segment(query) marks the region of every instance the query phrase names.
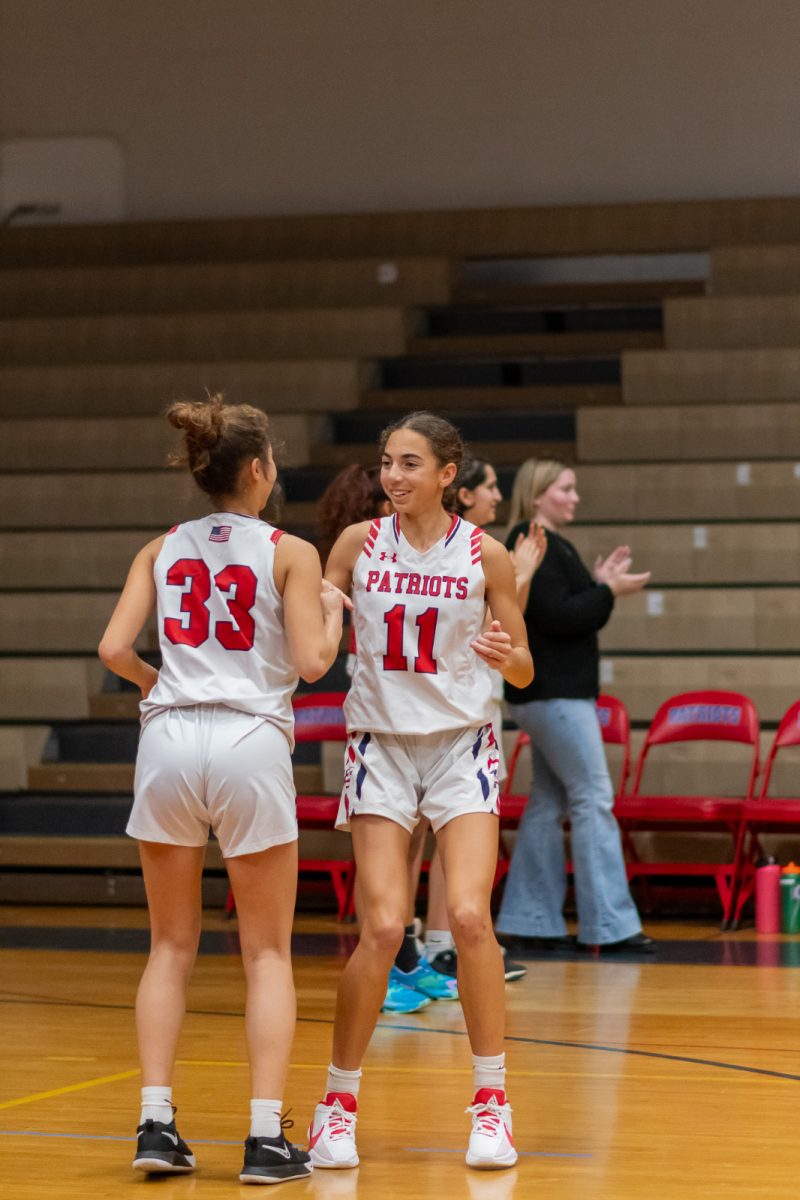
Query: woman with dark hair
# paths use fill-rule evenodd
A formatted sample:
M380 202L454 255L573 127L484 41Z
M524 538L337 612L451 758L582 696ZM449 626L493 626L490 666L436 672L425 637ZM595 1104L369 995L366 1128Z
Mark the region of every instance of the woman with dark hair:
M295 997L289 948L297 882L297 826L290 754L293 742L292 694L299 676L313 682L329 668L339 648L343 595L323 579L316 549L258 519L276 483L266 414L248 405L229 406L217 395L206 401L173 403L167 419L184 434L184 450L173 463L187 466L214 508L208 516L173 527L138 552L98 651L107 668L141 688L142 726L128 834L138 839L151 925L151 950L137 993L136 1015L142 1073L142 1105L134 1167L148 1173L183 1173L193 1170L196 1160L174 1126L171 1084L188 983L197 952L201 920L201 879L209 828L217 836L236 899L242 955L247 983L246 1026L252 1083L251 1120L240 1181L261 1184L303 1178L310 1173L309 1157L283 1136L282 1098L295 1022ZM163 665L159 672L136 653L136 640L155 606Z
M479 456L469 456L464 459L454 484L454 508L457 513L479 527L495 524L497 508L502 498L495 469L487 459ZM452 935L447 926L445 888L441 864L436 855L431 864L429 879L428 920L425 941L425 955L433 968L454 976L457 970L457 959ZM531 580L544 554L546 546L543 531L531 521L528 530L517 537L510 554L514 568L518 600L522 608L526 604ZM497 747L497 779L501 784L507 775L503 743L503 678L495 671L492 678L495 707L493 723ZM504 976L507 981L519 980L527 973L524 965L509 960L504 949Z
M352 464L338 472L325 489L318 503L318 547L321 559L325 563L333 545L341 533L348 525L388 514L391 506L380 482L380 468L376 466L367 467L357 464Z
M509 1167L516 1161L505 1089L504 1038L504 983L502 957L492 930L490 903L498 846L496 744L492 727L491 668L522 688L533 674L509 556L499 543L444 507L463 455L460 437L452 424L429 413L413 413L386 429L380 440L381 481L394 509L394 515L348 527L335 544L325 572L343 592L352 589L358 651L355 675L344 709L349 733L338 828L350 828L359 876L361 923L360 941L344 971L338 993L332 1057L323 1101L318 1105L311 1124L309 1150L316 1167L344 1168L358 1165L355 1130L360 1069L385 993L390 968L403 936L408 899L407 862L410 837L421 816L431 820L446 875L448 916L457 947L459 990L473 1054L474 1095L467 1165L481 1169ZM487 602L494 620L483 628Z

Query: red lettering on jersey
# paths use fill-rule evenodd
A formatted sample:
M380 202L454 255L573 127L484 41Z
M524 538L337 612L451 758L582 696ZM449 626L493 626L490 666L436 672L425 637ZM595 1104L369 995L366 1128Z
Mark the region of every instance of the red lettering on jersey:
M408 585L406 590L406 594L411 595L419 595L421 578L419 574L415 572L410 572L408 576Z
M420 594L424 596L429 594L428 590L430 582L430 576L424 575L422 578L422 585Z
M371 591L373 587L378 581L380 577L380 571L368 571L366 591Z
M403 583L408 578L409 572L395 572L395 590L401 594L403 591Z
M380 583L377 588L378 592L391 592L391 584L390 573L386 571L381 579Z
M441 577L437 576L426 577L427 582L429 579L428 589L423 593L434 597L438 597L441 591L442 581Z
M443 581L445 590L444 593L445 598L450 598L452 585L456 583L456 577L444 576Z
M456 599L465 600L468 598L468 577L459 577L456 581Z

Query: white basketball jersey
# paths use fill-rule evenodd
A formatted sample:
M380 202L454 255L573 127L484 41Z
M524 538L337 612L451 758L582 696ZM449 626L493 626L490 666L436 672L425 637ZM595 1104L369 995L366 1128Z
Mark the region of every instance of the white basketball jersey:
M406 734L424 734L490 723L493 713L491 670L470 646L483 627L485 611L485 583L481 560L482 531L456 515L443 538L423 554L412 547L402 532L399 515L374 520L353 571L354 628L357 651L353 681L344 706L348 730Z
M283 601L274 583L274 556L281 531L257 518L222 511L175 527L167 535L154 565L162 665L157 683L141 707L143 720L166 707L218 703L274 721L293 744L293 721L291 697L299 679L290 659L283 618Z

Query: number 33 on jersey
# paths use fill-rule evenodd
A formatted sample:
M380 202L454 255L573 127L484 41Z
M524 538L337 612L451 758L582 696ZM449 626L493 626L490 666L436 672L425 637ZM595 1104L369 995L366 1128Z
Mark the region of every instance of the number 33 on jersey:
M290 698L297 682L283 626L283 602L274 582L274 556L281 531L257 518L231 513L217 513L175 527L166 537L154 566L162 665L156 685L141 706L143 720L164 707L195 703L216 703L271 719L293 737Z
M491 670L469 646L483 628L485 612L485 580L480 556L483 531L455 515L446 534L424 554L418 551L404 538L399 515L374 520L353 571L354 624L357 653L352 686L344 707L349 729L401 734L422 734L489 723L493 713Z

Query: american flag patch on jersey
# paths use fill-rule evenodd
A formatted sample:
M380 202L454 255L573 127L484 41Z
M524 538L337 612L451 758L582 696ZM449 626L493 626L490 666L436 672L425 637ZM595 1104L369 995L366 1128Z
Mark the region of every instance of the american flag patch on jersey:
M212 527L209 537L209 541L214 542L228 542L232 529L232 527L228 525L220 525Z

